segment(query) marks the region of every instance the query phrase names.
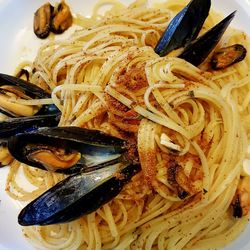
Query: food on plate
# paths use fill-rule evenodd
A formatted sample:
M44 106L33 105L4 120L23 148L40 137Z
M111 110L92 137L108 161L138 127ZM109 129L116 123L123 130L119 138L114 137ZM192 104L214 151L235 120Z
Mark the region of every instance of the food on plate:
M233 203L232 202L234 212L234 216L240 218L248 213L250 209L250 196L249 192L250 178L249 176L244 176L246 177L241 178L235 195Z
M241 45L239 44L236 44L223 48L220 49L214 53L211 61L211 65L213 69L223 69L231 65L240 61L244 60L245 57L247 52L245 48Z
M34 32L36 36L43 39L48 37L51 31L56 34L61 34L71 26L73 22L73 18L69 7L64 1L61 2L54 7L49 3L47 3L43 5L35 12L34 17L33 25L34 27Z
M54 106L54 105L49 103L52 101L48 100L51 95L45 91L41 88L31 83L16 77L11 76L4 74L0 74L0 107L1 111L13 117L19 117L23 116L26 117L35 115L40 114L48 114L54 112L60 112ZM40 100L43 99L43 101Z
M51 21L51 31L55 33L56 34L60 34L62 33L70 27L71 27L72 23L73 23L73 19L69 6L63 1L55 7L53 15Z
M224 32L225 31L232 20L234 18L235 12L233 12L219 23L213 27L211 29L187 46L179 56L181 58L191 63L196 66L199 66L207 57L212 51L220 40Z
M158 42L155 48L155 52L161 56L165 56L166 55L173 50L182 47L184 47L192 41L197 37L208 15L211 5L211 1L205 1L199 0L201 1L189 1L191 2L173 18L169 24L161 37Z
M34 23L33 21L34 27L34 33L35 33L37 37L42 38L42 39L48 37L49 34L51 29L51 21L53 10L55 8L48 3L46 3L37 10L34 15Z
M144 0L138 0L127 7L116 1L109 2L112 7L101 16L99 12L104 3L100 2L95 6L91 19L79 16L74 20L79 27L67 40L48 40L40 48L34 61L23 69L28 70L29 81L48 92L50 96L42 96L35 99L13 97L8 100L39 108L37 115L29 114L25 117L9 118L0 125L10 121L15 130L1 135L14 159L11 166L6 189L11 198L30 202L20 213L18 219L26 236L35 247L46 249L205 249L223 247L231 242L241 233L249 218L249 177L243 176L243 161L249 157L246 152L250 133L249 89L250 79L248 71L250 65L249 50L249 38L244 32L234 29L229 25L237 13L233 12L224 18L210 9L211 1L193 0L185 6L183 1L170 1L149 7ZM33 191L26 190L18 181L19 171L23 171L26 180L34 186ZM58 110L54 113L39 114L40 110L55 104ZM43 116L53 115L51 127L47 122L37 123L38 118L43 121ZM24 122L18 128L14 119L20 122L31 118L30 125ZM8 78L12 82L20 82L15 78ZM215 62L220 66L213 68Z

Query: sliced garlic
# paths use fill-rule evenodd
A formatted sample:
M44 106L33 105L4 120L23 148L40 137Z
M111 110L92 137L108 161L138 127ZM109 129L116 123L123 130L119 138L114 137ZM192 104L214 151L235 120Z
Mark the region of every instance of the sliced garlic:
M246 176L250 176L250 159L244 159L243 162L243 166L241 175Z
M244 176L250 176L250 145L248 145L246 154L245 158L246 157L243 161L242 167L242 171L241 175Z
M178 151L181 151L181 147L178 145L172 142L170 138L164 133L162 133L160 139L160 143L170 149Z

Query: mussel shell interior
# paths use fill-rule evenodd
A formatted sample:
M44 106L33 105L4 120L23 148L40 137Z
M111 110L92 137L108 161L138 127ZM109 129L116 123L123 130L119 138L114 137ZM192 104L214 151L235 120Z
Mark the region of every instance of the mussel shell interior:
M7 85L14 86L18 87L24 91L24 93L33 99L36 98L50 98L50 94L44 91L44 90L37 86L29 82L23 80L19 78L5 74L0 73L0 86Z
M26 156L29 161L34 162L38 162L42 164L47 170L52 171L68 169L72 167L78 163L81 158L81 153L73 150L49 146L44 146L40 144L34 144L36 145L28 144L30 145L26 145Z
M213 54L213 56L211 62L212 69L217 70L224 69L238 62L242 61L246 57L247 51L245 47L243 45L239 44L235 44L230 46L221 48Z
M29 159L30 152L34 152L36 146L38 151L42 147L51 147L65 150L65 152L78 152L81 154L81 158L77 164L69 168L65 168L61 169L60 166L56 167L54 171L69 174L73 174L71 173L82 171L86 168L85 172L92 167L95 167L95 165L104 164L107 162L113 161L120 158L125 150L123 146L123 140L113 137L107 135L95 130L92 131L74 127L66 127L62 128L51 128L41 129L35 132L23 134L19 134L10 138L8 145L9 150L13 157L19 161L34 167L47 170L47 168L44 164ZM101 138L103 140L98 143Z

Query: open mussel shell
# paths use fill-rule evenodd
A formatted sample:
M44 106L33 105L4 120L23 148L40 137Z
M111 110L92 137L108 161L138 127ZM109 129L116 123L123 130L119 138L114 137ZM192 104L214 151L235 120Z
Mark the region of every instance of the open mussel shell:
M194 41L184 49L184 50L178 57L183 59L187 61L196 66L200 65L208 56L218 43L229 25L234 17L236 12L236 11L229 15L216 25L209 30L204 34Z
M29 109L33 109L32 106L23 106L14 102L7 100L13 95L27 100L30 99L37 99L50 98L50 94L45 91L39 87L29 82L16 77L0 73L0 109L2 113L6 114L11 117L27 116L38 115L42 115L56 113L60 113L60 112L55 105L44 105L40 107L36 107L33 112ZM29 111L25 112L27 108Z
M95 170L98 167L103 167L112 162L120 161L126 149L123 140L111 136L96 130L90 130L77 127L57 127L55 128L42 128L30 133L24 133L11 137L8 141L8 148L12 156L19 161L34 167L46 170L69 174L75 173L80 171L84 171L86 172Z
M1 73L0 74L0 87L4 85L9 85L13 86L18 87L23 90L26 94L32 98L49 98L50 96L50 94L44 91L44 90L37 86L29 82L28 82L16 77Z
M6 139L19 133L30 132L34 130L36 130L41 127L54 127L58 125L60 119L60 115L58 114L50 114L46 115L40 115L28 117L15 118L11 118L7 120L3 121L0 122L0 139Z
M209 13L210 8L211 4L211 0L192 0L189 4L174 17L163 34L155 48L155 52L161 56L165 56L166 55L173 50L185 46L197 37Z
M130 180L132 176L140 170L140 165L127 165L123 163L118 163L105 168L89 173L80 173L70 176L57 184L25 207L19 214L18 219L19 224L23 226L36 225L47 225L67 222L79 218L80 216L88 214L94 211L118 195L125 184Z
M211 64L212 69L217 70L224 69L232 65L241 61L246 57L247 51L243 45L239 44L235 44L230 46L221 48L214 53L212 57Z

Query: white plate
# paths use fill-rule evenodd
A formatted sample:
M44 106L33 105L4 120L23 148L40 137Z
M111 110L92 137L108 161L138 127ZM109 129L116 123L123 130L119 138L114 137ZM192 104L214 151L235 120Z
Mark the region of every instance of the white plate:
M35 55L36 52L42 41L36 38L32 31L33 18L33 14L37 8L47 1L43 0L38 0L34 1L30 0L0 0L0 72L11 74L15 69L18 63L26 59L32 59ZM21 228L17 223L17 215L21 207L18 202L14 201L7 196L4 190L8 168L4 168L0 170L0 250L7 249L32 249L32 248L22 235ZM212 7L227 14L237 9L237 15L232 25L236 26L246 31L250 34L250 0L213 0ZM91 15L92 6L95 4L96 0L87 1L73 0L67 0L74 13L78 12L84 15ZM234 242L228 247L225 249L230 250L242 249L249 250L250 248L250 240L248 236L250 233L250 225L245 232ZM132 0L123 0L124 3L130 3Z

